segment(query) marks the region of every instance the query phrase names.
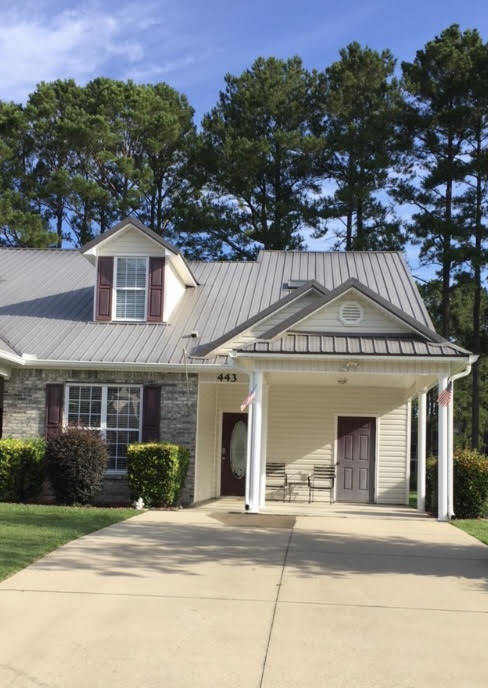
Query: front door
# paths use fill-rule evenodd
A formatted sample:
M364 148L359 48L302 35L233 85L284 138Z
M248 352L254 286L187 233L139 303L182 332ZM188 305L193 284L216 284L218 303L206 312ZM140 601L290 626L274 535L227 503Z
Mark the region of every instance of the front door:
M221 469L221 496L245 496L245 481L247 450L247 414L237 413L223 413L222 434Z
M336 499L340 501L351 502L374 502L375 419L363 417L338 417L338 455Z

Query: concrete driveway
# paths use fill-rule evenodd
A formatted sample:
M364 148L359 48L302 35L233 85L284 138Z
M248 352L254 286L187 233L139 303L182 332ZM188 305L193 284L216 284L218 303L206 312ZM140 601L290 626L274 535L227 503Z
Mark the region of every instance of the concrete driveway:
M450 525L414 516L415 512L379 510L366 513L353 509L326 516L278 517L231 514L206 508L175 512L150 512L72 542L0 584L0 686L18 688L126 688L246 687L280 688L314 686L358 688L485 687L488 683L488 548Z

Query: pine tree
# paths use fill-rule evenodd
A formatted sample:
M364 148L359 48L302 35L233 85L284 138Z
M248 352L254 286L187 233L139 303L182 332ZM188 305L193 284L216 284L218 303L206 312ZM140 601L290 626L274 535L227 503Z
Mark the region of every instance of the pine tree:
M327 221L326 228L315 233L316 237L323 236L330 223L337 226L338 220L345 229L338 232L338 246L344 246L346 250L397 249L403 244L399 223L394 214L387 192L391 170L396 162L400 141L397 123L400 101L398 86L393 76L395 60L388 50L379 53L355 42L340 51L340 60L329 66L321 76L320 114L316 128L326 142L323 160L323 172L325 181L333 184L333 193L324 198L323 214Z
M199 209L208 251L244 258L252 257L259 246L271 249L303 248L303 229L316 229L321 225L317 161L320 142L310 131L312 107L316 93L316 76L305 70L300 59L296 57L288 60L258 58L250 68L238 76L225 75L225 88L220 94L218 103L203 120L199 153L202 193Z

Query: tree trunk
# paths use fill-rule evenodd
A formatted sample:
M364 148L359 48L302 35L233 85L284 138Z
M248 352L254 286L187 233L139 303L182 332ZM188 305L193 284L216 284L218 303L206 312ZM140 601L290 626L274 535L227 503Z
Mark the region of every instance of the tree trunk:
M352 251L352 240L353 218L353 213L350 207L347 214L346 237L346 251Z
M60 248L62 247L63 233L62 228L63 226L64 208L62 200L58 200L56 218L57 247Z
M363 204L362 199L359 199L357 203L356 224L356 231L355 250L365 250L364 241L364 232L363 209Z

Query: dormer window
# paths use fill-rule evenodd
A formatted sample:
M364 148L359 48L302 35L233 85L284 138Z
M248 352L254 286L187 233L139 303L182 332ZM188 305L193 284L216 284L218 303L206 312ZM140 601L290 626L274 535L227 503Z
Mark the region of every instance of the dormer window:
M187 287L196 287L197 283L181 253L162 238L133 218L128 218L84 246L81 253L96 267L93 316L95 321L106 322L136 323L140 322L157 323L167 322L184 295Z
M146 321L147 296L148 258L144 257L117 257L115 261L115 294L113 319L125 321Z

